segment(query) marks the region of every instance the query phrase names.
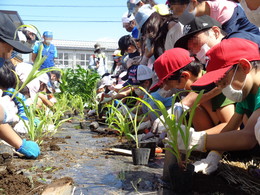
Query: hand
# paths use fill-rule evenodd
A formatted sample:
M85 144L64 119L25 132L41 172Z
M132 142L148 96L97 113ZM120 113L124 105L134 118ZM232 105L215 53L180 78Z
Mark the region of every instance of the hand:
M207 175L212 173L213 172L217 170L219 161L220 161L222 157L221 154L216 151L211 151L207 156L206 158L199 161L197 161L193 164L195 167L195 172L202 172L203 174L207 174Z
M28 129L27 129L25 124L23 123L27 123L28 126L28 121L26 121L20 120L14 127L13 129L17 132L20 133L28 133Z
M37 158L40 154L40 149L37 143L32 141L26 141L26 139L23 139L22 145L20 147L17 151L18 152L25 155L28 158Z
M189 109L189 107L180 103L181 102L176 102L174 105L174 114L177 122L178 119L179 121L179 119L183 113L184 112Z
M195 149L193 150L197 151L206 152L206 132L204 131L200 131L196 132L192 127L189 130L189 138L188 149L190 149L195 146ZM179 149L182 151L185 151L186 149L185 145L182 139L180 132L178 132L178 138L177 140ZM186 129L187 128L183 125L181 125L181 128L185 135Z
M164 120L163 116L160 116L162 117L156 119L153 124L151 130L151 132L155 133L153 134L158 134L163 132L166 131L167 128L166 128L161 120L165 121Z
M4 120L1 122L6 123L13 122L17 122L19 121L19 117L17 115L18 110L15 104L11 99L10 97L6 95L7 96L0 97L0 106L3 108L4 112Z
M255 136L260 146L260 117L259 117L256 124L254 129L255 131Z
M108 102L112 100L112 97L107 97L109 98L104 97L104 99L99 103L103 104Z

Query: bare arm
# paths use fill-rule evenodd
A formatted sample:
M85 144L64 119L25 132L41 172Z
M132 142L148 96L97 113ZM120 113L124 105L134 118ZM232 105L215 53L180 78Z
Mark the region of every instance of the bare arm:
M0 127L0 138L7 142L9 144L17 149L19 149L22 144L22 140L18 135L11 127L9 124L1 124Z
M46 98L43 94L39 93L38 97L39 97L46 106L50 108L50 106L51 108L54 104Z
M214 88L210 91L202 95L200 102L201 103L205 102L220 94L221 93L221 89L216 87ZM198 95L198 94L194 92L190 92L185 98L181 100L182 104L183 104L189 107L193 107L192 106L196 99Z
M241 126L241 120L242 122L243 115L238 114L234 112L234 105L232 104L229 105L219 109L216 111L219 119L220 119L220 124L217 125L211 128L206 130L206 132L208 135L215 134L239 129L240 124Z
M248 121L243 130L237 131L231 131L213 135L207 135L206 146L207 149L210 150L229 151L240 150L245 150L252 149L257 143L254 132L254 128L258 119L260 115L260 109L257 109L251 116Z

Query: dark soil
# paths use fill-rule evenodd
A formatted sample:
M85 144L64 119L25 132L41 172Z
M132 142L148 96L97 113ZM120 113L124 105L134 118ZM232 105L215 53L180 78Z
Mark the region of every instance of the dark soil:
M76 187L75 194L138 194L138 192L145 194L173 194L169 186L161 183L162 172L164 157L163 153L156 154L154 159L149 162L148 166L134 166L131 157L103 151L104 148L114 147L130 149L132 145L128 140L121 139L111 130L107 131L103 126L99 127L99 131L91 132L90 129L73 129L74 126L80 124L74 121L73 123L66 123L63 130L53 137L44 138L44 142L41 146L41 155L35 160L28 160L15 155L11 164L6 167L0 167L0 194L12 195L17 194L21 195L26 194L41 194L45 188L62 177L64 179L58 182L63 183L73 180ZM193 190L192 194L260 194L260 181L252 178L247 172L247 168L254 157L255 153L248 153L251 155L242 158L233 154L227 154L227 160L239 160L230 164L223 162L217 172L211 175L193 174ZM253 191L241 184L243 181L238 179L233 176L230 178L230 170L239 178L246 178L255 182L249 184L254 186ZM191 160L194 161L205 156L205 154L199 153L193 153ZM238 161L243 158L243 162ZM259 148L255 151L259 152Z

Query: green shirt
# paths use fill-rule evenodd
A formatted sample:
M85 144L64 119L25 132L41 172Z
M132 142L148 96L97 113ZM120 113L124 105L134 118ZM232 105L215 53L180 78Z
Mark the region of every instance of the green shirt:
M212 110L215 112L218 109L226 106L232 104L234 104L234 101L232 101L224 96L222 93L218 95L211 99L212 106Z
M259 108L260 108L260 88L258 88L258 90L256 94L249 94L246 98L246 99L241 102L237 103L236 106L236 113L241 114L246 114L249 118L253 112Z

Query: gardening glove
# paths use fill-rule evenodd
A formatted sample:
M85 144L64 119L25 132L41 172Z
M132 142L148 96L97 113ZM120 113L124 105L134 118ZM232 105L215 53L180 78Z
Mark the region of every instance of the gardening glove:
M144 122L143 122L139 125L138 130L140 130L147 129L151 127L151 121L149 120Z
M28 129L27 129L25 124L23 123L27 123L28 126L28 120L24 120L23 122L23 120L19 120L19 122L15 125L13 129L16 131L16 132L25 134L28 133Z
M206 152L206 133L205 131L201 131L197 132L191 127L189 131L189 138L188 149L190 149L194 146L196 146L194 150L197 151ZM181 151L184 151L185 149L185 145L182 139L180 132L178 132L178 137L177 142L178 140L178 146ZM183 125L181 125L181 128L185 134L185 128L187 128Z
M3 108L4 112L4 121L3 119L2 123L17 122L19 121L19 117L16 115L18 111L18 110L15 104L11 99L10 97L6 95L7 96L0 97L0 106Z
M255 136L260 146L260 117L259 117L254 129L255 131Z
M195 168L194 172L201 172L208 175L217 170L219 161L222 159L222 155L219 152L215 151L210 151L206 158L199 161L197 161L193 164Z
M166 129L166 128L163 124L160 119L164 120L163 116L160 116L160 118L157 118L154 122L152 126L151 131L155 134L161 133L165 131Z
M104 99L99 103L103 104L108 102L112 100L112 97L107 97L109 98L104 97Z
M179 102L176 102L174 105L174 114L176 118L176 120L177 122L183 113L184 112L188 110L190 108L188 106L184 105Z
M22 146L21 144L20 148L16 151L24 155L28 158L33 158L31 159L37 158L40 154L40 149L37 143L32 141L26 141L26 139L23 139Z

